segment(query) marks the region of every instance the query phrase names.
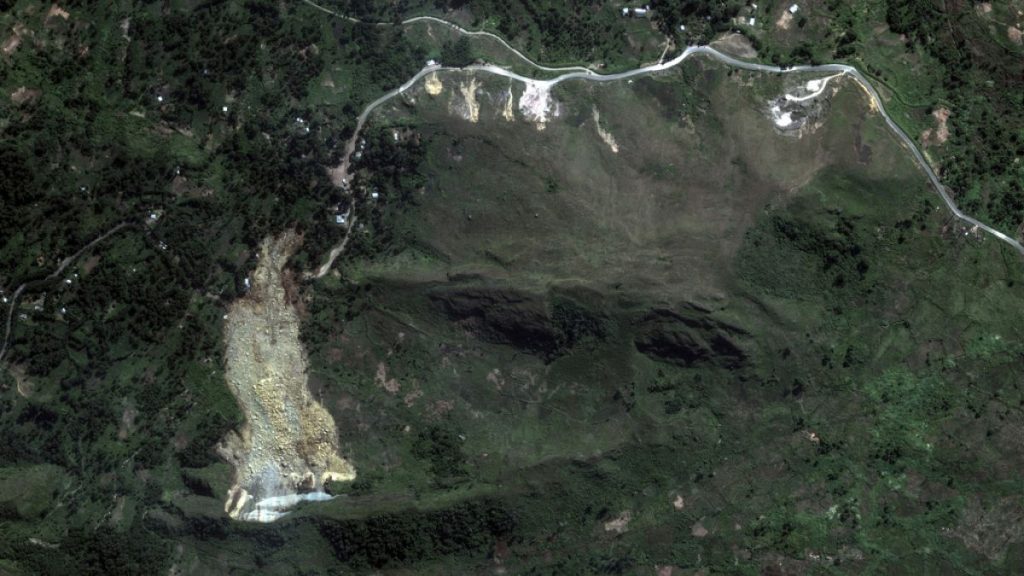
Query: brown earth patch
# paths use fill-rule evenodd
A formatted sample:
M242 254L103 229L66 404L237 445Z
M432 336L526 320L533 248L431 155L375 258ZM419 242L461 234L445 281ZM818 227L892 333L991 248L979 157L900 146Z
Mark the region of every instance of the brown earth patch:
M285 292L286 301L295 308L300 318L306 318L308 314L305 300L301 297L299 284L294 270L290 268L285 270L282 276L282 282Z
M381 362L378 363L375 378L375 385L384 389L390 394L394 395L400 391L401 387L398 381L394 378L388 378L386 363Z
M341 361L344 356L344 352L341 348L337 347L330 347L326 352L326 357L329 363L336 363Z
M29 89L25 86L21 86L16 91L12 92L10 97L12 102L17 105L22 105L35 100L43 93L37 89Z
M924 147L941 145L947 141L949 136L949 131L947 122L950 116L950 111L945 108L937 108L932 114L936 121L936 127L927 129L922 132L920 138Z
M29 380L24 371L20 366L11 365L9 368L9 372L15 381L15 388L17 393L24 398L29 398L35 393L35 384L30 380Z
M119 440L124 440L128 438L135 429L135 420L138 415L138 412L133 403L125 400L117 436Z
M1020 29L1016 27L1012 26L1008 26L1007 31L1007 35L1010 40L1015 43L1019 45L1024 44L1024 32Z
M403 401L406 407L410 408L414 406L416 400L423 396L423 391L419 389L415 389L404 396Z
M27 30L23 24L18 23L13 27L11 36L6 39L0 47L0 50L6 55L12 54L20 45Z
M82 266L83 273L87 274L91 272L98 265L101 260L101 255L93 255L86 259Z
M956 527L948 531L949 535L962 541L966 547L994 561L999 561L1005 554L1010 545L1024 540L1024 508L1017 497L1005 497L986 505L976 496L968 500L959 523Z
M691 528L691 535L697 538L703 538L707 536L709 532L706 527L704 527L701 521L697 521Z
M328 175L330 180L335 187L343 187L346 176L346 169L344 163L337 166L327 169Z
M336 405L339 410L356 410L360 409L360 405L359 401L350 395L346 394L342 394L336 402Z
M741 34L735 33L730 33L722 36L711 43L711 45L720 51L740 58L756 58L757 52L754 48L749 39Z
M444 416L451 412L454 409L455 405L454 401L450 400L436 400L428 405L427 411L430 416L435 418L439 418Z
M52 4L47 13L45 18L48 23L51 19L56 18L60 18L64 20L68 20L70 15L67 11L63 9L56 4Z
M487 382L493 384L496 390L502 390L505 385L505 381L501 374L500 369L496 368L489 372L486 378Z
M268 237L262 242L259 263L252 276L250 293L231 304L224 330L227 366L225 377L247 420L241 430L233 431L218 445L218 451L236 470L236 483L229 492L225 509L232 517L254 520L267 519L257 508L250 516L250 500L292 495L316 489L329 480L349 481L355 478L355 469L340 454L339 438L333 417L314 398L309 390L308 361L300 340L298 312L288 302L283 278L287 262L299 246L300 236L291 230L276 237Z
M632 512L628 510L624 511L617 517L604 523L604 530L608 532L623 533L628 530L628 526L632 519Z
M936 118L937 124L935 135L936 140L939 145L948 141L949 133L947 122L951 112L945 108L939 108L933 112L933 116Z
M793 16L788 10L784 10L782 14L776 22L776 27L783 30L788 30L792 26Z

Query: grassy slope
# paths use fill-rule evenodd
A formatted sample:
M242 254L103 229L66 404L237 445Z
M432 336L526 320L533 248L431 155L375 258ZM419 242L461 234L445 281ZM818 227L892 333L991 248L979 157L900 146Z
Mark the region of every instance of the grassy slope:
M311 344L316 376L366 483L342 499L309 512L331 543L333 523L378 517L386 534L378 545L396 547L387 561L350 541L333 552L354 562L385 563L401 574L399 556L424 573L479 570L498 561L511 570L547 573L642 572L654 564L751 574L780 563L786 572L1007 571L1020 553L1013 525L1021 513L1013 472L1021 455L1013 446L1022 398L1017 385L1019 261L992 241L956 232L907 157L848 85L833 100L823 127L797 142L775 134L761 114L761 98L779 87L772 80L743 89L750 79L694 63L676 76L596 89L574 86L559 93L564 115L541 132L520 123L508 125L485 103L478 126L447 116L451 77L439 102L418 93L416 108L401 111L427 142L427 186L417 206L404 213L414 236L407 251L347 270L368 304L328 338ZM516 517L516 527L445 555L400 531L405 523L484 498ZM650 332L683 334L705 343L724 332L744 350L747 360L731 364L726 353L673 361L639 353ZM331 555L302 518L282 523L283 541L263 554L283 574L300 561L283 542L301 540L310 554ZM736 196L699 227L687 225L690 203ZM623 150L613 156L594 133L590 110L595 103ZM253 552L261 530L247 530L229 537L231 549ZM710 255L676 267L656 263L689 249ZM669 309L692 321L689 330L670 320L650 321L652 309ZM602 528L628 510L632 520L623 535ZM657 164L671 156L680 174L703 173L688 180ZM642 215L638 233L620 224ZM494 82L484 92L501 93L505 86ZM782 162L787 170L754 170ZM579 323L563 324L567 308ZM577 154L559 155L570 142Z

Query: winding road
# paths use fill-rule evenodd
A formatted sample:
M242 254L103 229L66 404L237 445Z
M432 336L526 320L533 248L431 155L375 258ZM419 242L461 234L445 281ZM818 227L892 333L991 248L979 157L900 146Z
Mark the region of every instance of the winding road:
M58 280L65 269L82 255L92 248L128 225L128 222L121 222L106 232L90 242L71 255L61 260L57 268L47 276L43 278L23 283L16 288L10 299L3 340L0 344L0 361L1 363L8 349L13 325L13 320L19 299L23 291L28 287L41 286Z
M545 80L537 80L492 64L476 64L460 68L428 65L399 87L386 93L366 106L358 118L356 129L345 150L342 163L344 176L348 178L347 170L350 158L365 122L374 110L407 90L428 74L440 71L475 71L497 75L521 82L540 90L549 90L560 83L572 80L599 82L613 82L652 74L674 68L692 56L703 55L736 69L775 74L810 73L827 73L849 76L862 87L889 128L910 152L932 186L956 218L1008 244L1024 257L1024 246L1017 240L961 211L916 144L889 115L877 90L856 67L844 64L800 65L785 68L737 59L706 45L687 47L681 54L668 61L612 74L601 74L584 67L549 67L536 63L498 36L488 32L467 30L449 21L429 16L420 16L402 20L402 25L426 21L438 23L469 36L484 36L496 40L518 58L539 70L550 72L564 72L557 77ZM318 5L311 0L302 0L307 4L328 14L356 23L380 26L389 26L394 24L378 22L364 22ZM314 277L320 277L327 273L336 258L344 249L352 229L351 225L344 241L332 250L328 260L320 268Z
M703 55L737 69L774 74L809 73L834 73L825 82L838 75L845 75L854 79L867 94L876 110L880 113L889 128L910 152L932 186L956 218L1006 243L1023 256L1024 246L1017 240L965 213L959 208L916 144L889 115L877 90L857 68L844 64L801 65L785 68L737 59L706 45L688 47L679 55L668 61L617 73L601 74L583 66L550 67L535 62L500 37L490 32L467 30L451 22L431 16L418 16L401 21L402 25L424 22L436 23L450 28L464 35L489 38L499 43L519 59L538 70L563 74L547 80L537 80L491 64L475 64L461 68L427 65L402 85L386 93L366 106L359 116L352 138L346 143L341 164L341 175L347 182L350 160L362 129L372 112L385 103L408 90L428 74L440 71L476 71L504 77L524 83L538 90L547 91L560 83L572 80L581 80L597 82L614 82L656 73L676 67L693 55ZM127 225L122 222L62 261L56 270L45 278L18 286L10 298L3 338L0 342L0 362L8 349L14 314L19 297L29 285L44 284L57 278L68 265L89 249ZM309 277L319 278L327 274L338 256L343 253L355 228L355 197L349 209L349 223L344 239L331 250L326 261ZM329 15L355 23L379 26L390 26L394 24L379 22L364 22L321 6L310 0L302 0L308 5Z

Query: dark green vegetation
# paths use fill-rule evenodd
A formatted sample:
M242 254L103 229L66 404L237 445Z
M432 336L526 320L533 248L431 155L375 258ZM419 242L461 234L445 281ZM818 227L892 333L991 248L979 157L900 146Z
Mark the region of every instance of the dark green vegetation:
M1013 14L1011 6L1000 6L1000 12L994 16L970 4L954 5L938 10L935 5L917 0L891 1L886 15L891 30L907 35L908 51L919 45L942 65L942 87L946 96L942 104L954 111L950 118L950 140L943 155L943 177L948 185L964 199L963 208L987 217L1005 230L1016 231L1024 220L1024 168L1020 162L1024 149L1024 49L1009 39L1007 25L994 25L994 19Z
M588 0L573 0L569 2L488 0L469 2L462 0L415 0L399 3L387 3L358 0L325 0L321 5L366 21L393 22L412 15L440 14L467 27L491 31L525 50L538 60L549 65L602 63L615 68L635 67L642 59L651 60L658 56L662 39L653 33L650 20L623 18L618 4ZM457 65L463 61L458 59L450 62Z
M70 17L46 16L50 4L22 1L3 6L1 42L21 37L0 68L0 281L6 295L27 282L0 384L0 572L18 574L220 573L485 572L555 574L650 573L655 565L725 573L1012 573L1024 560L1021 495L1021 261L991 240L963 234L848 83L833 100L821 129L798 140L777 135L763 115L763 103L783 90L782 79L737 74L695 62L664 78L593 89L575 83L556 90L565 114L544 131L502 120L487 97L477 126L450 116L446 105L465 76L444 75L441 97L386 108L365 133L366 151L356 166L361 227L332 277L303 286L299 295L313 386L338 423L343 443L361 475L331 503L307 506L272 527L231 523L221 511L231 473L211 448L241 417L224 383L220 320L228 303L243 294L257 241L288 226L302 228L305 243L291 265L310 270L342 233L330 217L347 199L326 179L362 105L414 73L428 56L465 64L494 46L444 37L431 44L398 28L352 25L295 2L66 4ZM1012 230L1019 135L1019 48L995 37L985 23L1008 17L1002 5L990 16L950 4L802 4L804 24L758 36L765 57L788 61L849 57L889 84L902 123L929 127L928 106L950 106L950 139L937 151L956 190ZM614 4L523 2L405 5L402 14L337 2L331 6L382 19L448 7L453 18L497 32L549 64L599 60L618 68L658 56L656 25L706 39L744 9L735 3L657 3L655 20L623 19ZM50 281L41 281L67 256L122 221L128 224ZM613 155L595 133L592 106L622 149ZM771 28L785 4L763 3L757 18ZM886 18L914 49L886 34L871 32ZM482 93L500 96L508 85L485 79Z

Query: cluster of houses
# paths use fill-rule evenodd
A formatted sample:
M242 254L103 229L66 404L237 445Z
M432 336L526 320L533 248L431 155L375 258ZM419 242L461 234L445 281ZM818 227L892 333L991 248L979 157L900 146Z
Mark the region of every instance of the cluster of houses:
M623 17L631 17L645 18L651 16L651 10L649 4L642 7L621 7L621 13ZM794 3L787 9L789 13L795 15L799 10L799 5ZM746 22L750 26L756 26L756 18L750 15ZM756 11L758 6L755 2L750 5L751 11ZM686 29L685 25L680 25L680 30L685 31Z
M795 4L791 4L787 10L790 14L794 15L800 10L799 5L794 3ZM753 16L749 16L746 21L746 24L752 27L756 25L756 18ZM751 11L756 11L758 7L757 3L752 3L750 6ZM739 19L742 21L742 18Z
M627 17L632 16L641 18L646 17L650 14L650 5L646 5L643 7L638 7L634 8L624 7L621 10L622 16Z
M333 219L335 224L339 226L348 226L351 213L350 207L343 212L340 204L333 206ZM361 158L366 148L367 143L365 138L360 138L358 145L358 149L353 156L357 160ZM380 198L380 194L376 188L370 190L369 198L373 201L378 201ZM349 183L347 179L342 179L342 187L345 191L349 189ZM392 132L396 141L399 137L397 130Z

